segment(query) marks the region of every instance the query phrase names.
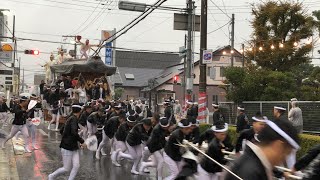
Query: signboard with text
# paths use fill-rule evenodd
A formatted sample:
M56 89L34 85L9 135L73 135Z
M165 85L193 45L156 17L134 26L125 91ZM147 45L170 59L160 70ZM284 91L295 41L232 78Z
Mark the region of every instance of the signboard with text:
M113 55L112 51L113 53L112 48L112 43L109 42L105 44L105 64L107 65L111 65L109 66L113 65L112 62L113 60L112 53Z
M212 61L212 50L203 50L203 62L202 60L203 64L210 64Z
M0 62L5 63L13 63L13 58L14 48L14 44L12 43L5 42L1 42L0 47L1 45L0 50Z

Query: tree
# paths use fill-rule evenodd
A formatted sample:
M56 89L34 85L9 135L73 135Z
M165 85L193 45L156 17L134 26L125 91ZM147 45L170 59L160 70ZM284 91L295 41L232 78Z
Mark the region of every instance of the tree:
M114 93L114 99L116 99L116 100L121 98L123 93L124 93L124 88L118 87L119 88L115 88Z
M306 42L312 35L313 30L315 26L315 22L312 16L308 15L304 9L301 3L293 3L286 1L268 1L270 2L262 3L253 7L252 12L254 17L252 22L253 32L253 39L249 41L250 46L254 47L252 51L247 51L246 56L255 63L260 66L269 70L278 71L287 71L293 67L297 66L300 64L309 62L308 54L312 48L312 44L306 43ZM279 44L282 43L284 47L280 49ZM293 45L295 41L299 44L297 46ZM258 50L260 46L264 50Z
M266 70L261 68L251 69L248 68L246 69L238 67L230 67L225 70L225 75L227 80L223 83L227 84L224 87L227 93L227 99L238 103L244 101L272 101L287 100L293 97L296 97L297 88L296 84L295 79L292 73L288 72L283 72Z

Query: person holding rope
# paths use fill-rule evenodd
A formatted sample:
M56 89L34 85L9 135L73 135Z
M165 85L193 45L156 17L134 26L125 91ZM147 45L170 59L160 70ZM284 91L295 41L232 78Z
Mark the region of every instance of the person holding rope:
M255 136L257 136L262 130L265 126L265 120L267 120L267 117L261 115L261 112L257 112L255 117L252 117L253 122L252 124L252 128L244 130L240 133L240 135L237 140L235 150L237 156L239 157L240 155L240 151L241 149L244 150L243 145L245 141L250 141L254 143L256 142Z
M299 149L300 148L298 143L299 139L298 134L292 124L288 121L274 121L266 120L266 126L259 134L256 138L258 144L254 144L248 141L243 155L238 158L234 163L230 170L239 177L235 176L228 171L224 179L227 180L236 180L240 179L249 180L273 180L274 175L273 170L274 167L283 163L288 155L295 149Z
M141 162L141 164L139 172L142 173L146 167L156 167L157 169L157 180L163 180L162 173L164 161L163 154L163 148L165 147L166 141L166 136L168 133L170 122L166 117L161 117L159 123L153 129L150 136L149 140L147 142L147 147L150 152L153 155L152 162Z
M228 124L223 124L214 126L211 128L214 132L215 138L210 142L207 151L206 149L206 154L208 155L219 163L224 165L228 162L227 161L224 157L223 150L230 151L230 153L233 149L233 146L229 143L224 143L226 139L227 135L228 128ZM198 179L205 180L218 180L221 172L222 172L222 167L221 167L214 162L207 158L204 158L200 163L198 166Z
M72 180L76 177L78 170L80 166L79 144L80 142L80 147L85 148L86 146L83 139L79 136L78 131L78 121L82 107L78 104L74 104L73 106L72 104L72 114L67 120L64 127L61 131L62 137L60 145L63 163L63 167L60 168L56 170L56 171L48 175L48 180L52 180L61 174L67 172L71 170L68 180Z
M167 142L165 147L164 148L164 161L168 166L170 175L164 179L167 180L174 180L177 176L181 170L184 164L182 160L182 154L183 154L180 150L181 146L180 145L183 141L185 138L185 136L192 132L191 124L189 120L187 119L182 119L178 124L179 128L173 131Z

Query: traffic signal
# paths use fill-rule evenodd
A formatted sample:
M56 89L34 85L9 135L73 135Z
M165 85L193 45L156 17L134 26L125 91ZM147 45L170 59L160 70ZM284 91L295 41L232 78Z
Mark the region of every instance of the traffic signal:
M39 50L25 50L24 52L25 54L38 55L40 54Z
M179 76L177 75L176 74L173 78L173 83L176 84L177 84L178 80L179 80Z

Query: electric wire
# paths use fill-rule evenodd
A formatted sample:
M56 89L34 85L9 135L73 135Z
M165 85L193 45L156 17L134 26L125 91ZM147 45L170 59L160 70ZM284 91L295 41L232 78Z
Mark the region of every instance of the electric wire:
M136 24L138 23L151 13L152 11L153 13L154 9L148 8L147 10L141 13L141 14L131 21L126 25L118 31L111 36L100 43L100 47L95 51L94 55L97 55L100 51L102 47L101 45L108 40L114 37L116 38L112 39L112 41L113 41L123 34L127 32L130 29ZM158 5L156 4L160 3L160 5L166 1L167 0L163 0L161 3L161 0L159 0L152 6ZM119 33L121 34L119 36L115 36ZM130 27L129 26L133 24L134 25ZM151 10L151 11L148 10L152 9ZM127 28L128 26L128 29L125 28ZM145 15L146 13L146 16ZM143 16L145 17L142 17ZM135 22L137 23L134 23ZM120 33L121 32L123 33Z

